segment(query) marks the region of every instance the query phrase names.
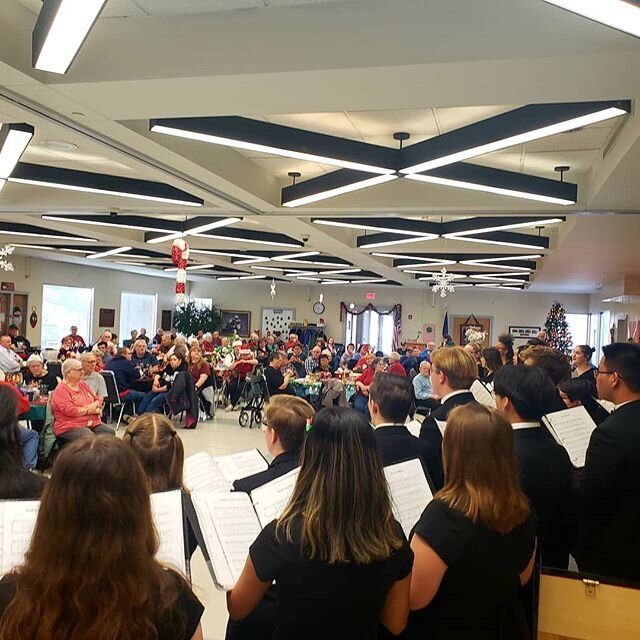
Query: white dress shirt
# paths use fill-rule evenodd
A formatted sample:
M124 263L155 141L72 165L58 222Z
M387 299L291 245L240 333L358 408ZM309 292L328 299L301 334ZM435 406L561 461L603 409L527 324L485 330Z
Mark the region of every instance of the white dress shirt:
M0 369L5 373L16 373L20 371L21 367L24 362L20 356L10 349L9 349L0 344Z

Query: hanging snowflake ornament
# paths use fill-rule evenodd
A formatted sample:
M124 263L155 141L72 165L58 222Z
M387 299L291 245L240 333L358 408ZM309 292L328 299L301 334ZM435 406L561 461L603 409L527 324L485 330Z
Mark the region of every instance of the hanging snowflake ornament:
M447 272L446 268L444 266L440 272L435 274L433 278L435 283L432 287L432 291L435 293L440 293L440 298L445 298L450 293L454 293L455 289L453 285L454 275Z
M9 256L14 252L15 248L13 245L8 244L1 248L0 249L0 269L7 271L14 271L13 263L4 259Z
M276 284L275 279L272 279L272 281L270 285L270 294L272 301L275 299L277 293L276 290Z
M175 289L176 295L176 305L183 305L186 301L186 268L188 263L189 253L189 246L183 238L179 238L173 241L171 252L172 263L178 268L176 279L176 285Z

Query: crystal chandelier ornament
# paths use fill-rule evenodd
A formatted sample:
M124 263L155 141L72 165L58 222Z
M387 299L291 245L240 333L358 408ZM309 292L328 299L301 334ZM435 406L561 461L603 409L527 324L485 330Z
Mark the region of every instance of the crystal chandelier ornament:
M14 251L15 247L8 244L1 248L0 249L0 269L7 271L14 271L13 263L4 259L11 255Z
M432 287L433 293L439 293L441 298L445 298L450 293L454 293L455 289L453 285L454 275L450 273L449 274L444 266L439 273L434 274L433 280L436 282Z

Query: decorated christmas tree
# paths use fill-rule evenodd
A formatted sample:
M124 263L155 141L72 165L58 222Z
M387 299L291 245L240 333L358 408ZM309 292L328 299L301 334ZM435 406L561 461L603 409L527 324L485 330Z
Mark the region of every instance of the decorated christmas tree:
M566 355L569 356L572 348L572 338L566 318L565 310L561 304L556 301L551 307L545 323L546 335L546 341L549 346Z

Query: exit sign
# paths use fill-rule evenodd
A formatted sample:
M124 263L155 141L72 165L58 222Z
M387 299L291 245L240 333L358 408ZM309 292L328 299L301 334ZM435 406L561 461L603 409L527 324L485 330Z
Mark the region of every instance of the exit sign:
M376 293L372 292L368 292L365 297L366 297L367 300L374 300L376 297Z

